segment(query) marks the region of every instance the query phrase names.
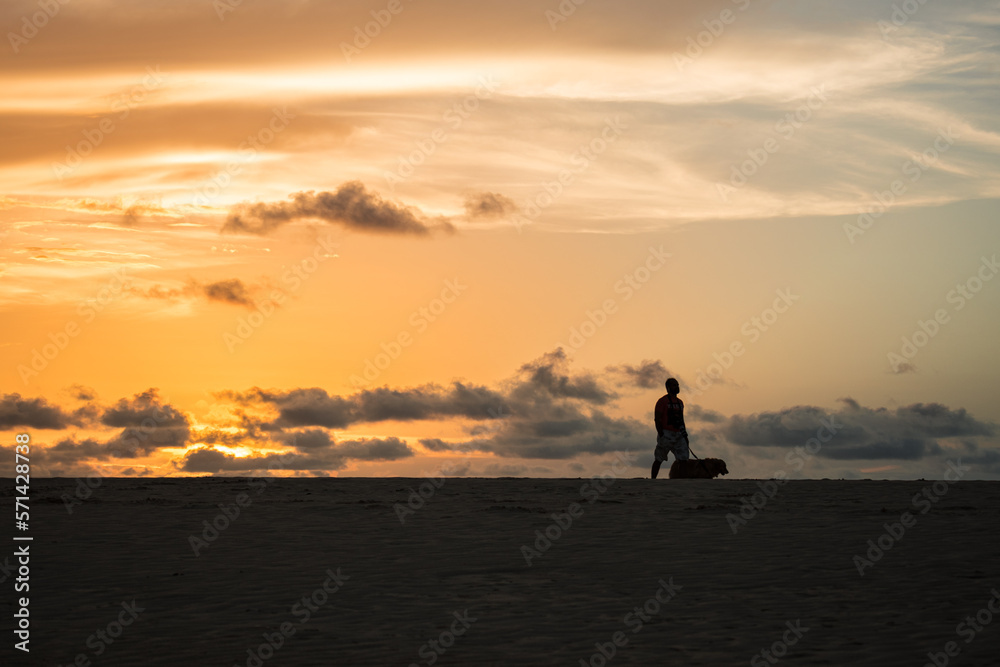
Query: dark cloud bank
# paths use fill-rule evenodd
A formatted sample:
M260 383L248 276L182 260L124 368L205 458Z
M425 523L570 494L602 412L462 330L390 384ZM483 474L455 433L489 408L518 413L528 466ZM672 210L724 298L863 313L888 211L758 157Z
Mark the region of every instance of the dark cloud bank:
M651 454L654 437L650 413L641 420L609 414L621 398L639 393L650 394L650 405L671 372L658 361L611 366L597 372L572 370L564 350L558 349L523 365L512 377L494 387L457 382L403 388L375 387L340 396L317 387L282 390L219 391L217 400L231 409L237 429L221 427L193 433L188 417L160 397L155 388L103 407L88 393L77 394L83 405L71 410L38 398L26 399L15 393L0 398L0 424L5 430L21 427L58 432L78 428L119 430L105 439L65 437L36 452L36 461L55 475L77 466L140 457L164 448L189 448L172 463L181 472L224 474L285 470L315 474L344 469L353 461L382 462L408 459L422 452L484 452L512 462L504 470L528 470L529 460L567 460L582 455L628 451ZM846 397L835 411L809 406L727 417L689 402L687 421L702 443L725 443L751 456L771 457L804 444L819 433L829 434L816 456L837 462L914 461L956 452L979 473L1000 474L1000 453L994 440L996 427L959 410L935 403L919 403L892 409L865 407ZM337 440L333 432L357 425L420 421L455 422L463 423L467 436L455 442L430 437L409 443L395 437ZM236 457L216 446L246 446L257 453L247 457ZM262 447L283 453L260 452Z

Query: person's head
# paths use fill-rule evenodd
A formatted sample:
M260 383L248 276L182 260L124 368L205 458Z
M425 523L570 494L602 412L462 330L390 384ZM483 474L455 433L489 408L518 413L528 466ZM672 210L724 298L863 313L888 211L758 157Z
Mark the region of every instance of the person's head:
M669 378L665 383L666 391L667 389L668 394L675 395L679 393L680 389L679 382L674 378Z

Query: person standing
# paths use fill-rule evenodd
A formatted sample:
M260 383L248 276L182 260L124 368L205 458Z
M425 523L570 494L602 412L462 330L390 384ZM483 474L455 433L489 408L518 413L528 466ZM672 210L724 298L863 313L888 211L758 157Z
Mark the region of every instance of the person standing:
M673 452L676 460L689 460L688 438L683 413L683 402L678 397L680 390L679 382L673 378L669 378L665 383L667 394L659 399L655 405L654 412L654 421L657 433L657 440L651 472L651 478L656 479L660 468L670 452Z

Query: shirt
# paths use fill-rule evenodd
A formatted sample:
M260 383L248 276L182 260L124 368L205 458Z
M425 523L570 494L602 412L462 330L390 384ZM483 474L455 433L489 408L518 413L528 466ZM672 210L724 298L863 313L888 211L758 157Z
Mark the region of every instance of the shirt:
M682 432L686 430L683 415L683 402L676 396L672 396L668 394L660 398L657 402L654 409L654 421L658 433L665 431Z

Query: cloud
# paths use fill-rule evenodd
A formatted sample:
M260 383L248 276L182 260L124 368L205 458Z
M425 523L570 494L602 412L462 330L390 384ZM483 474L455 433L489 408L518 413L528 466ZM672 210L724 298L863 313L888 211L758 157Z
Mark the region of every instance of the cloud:
M368 461L392 461L413 456L415 454L404 441L394 437L381 439L375 438L364 440L355 440L342 443L337 446L336 452L343 455L346 459L352 459Z
M129 293L143 298L151 299L174 300L191 293L190 289L178 288L169 288L159 285L155 285L145 289L131 286L128 290Z
M490 476L505 477L523 477L528 476L529 470L529 466L523 465L499 464L494 463L484 466L483 474ZM544 468L543 470L549 470Z
M863 407L851 398L840 399L844 406L840 411L828 411L812 406L798 406L775 412L763 412L746 416L734 415L722 426L721 433L728 441L743 447L778 447L789 448L805 445L811 438L834 433L816 454L820 457L842 460L860 460L883 459L918 460L928 456L941 455L943 451L938 439L993 436L997 428L992 424L976 420L963 409L952 409L937 403L919 403L892 409ZM827 423L826 431L819 431Z
M281 457L274 455L243 457L239 458L231 454L212 448L200 448L186 453L180 468L183 472L210 473L275 469L285 468L284 461Z
M506 402L503 395L486 387L455 382L447 388L432 384L406 390L394 390L386 387L362 391L354 396L355 414L361 421L378 421L393 420L406 421L455 417L463 417L478 420L490 418Z
M97 393L95 389L79 384L73 384L68 389L69 394L75 399L83 401L94 401L97 397Z
M600 405L608 402L616 397L615 393L601 386L597 379L590 373L571 375L568 370L568 357L562 348L558 348L538 359L523 365L520 370L522 378L519 388L522 393L543 393L552 398L573 398Z
M45 452L54 460L64 464L83 459L135 458L148 455L161 448L181 448L188 443L190 436L190 426L188 418L173 406L162 402L155 387L127 399L123 398L113 405L104 409L97 421L104 426L122 429L119 433L102 443L91 437L78 442L74 439L65 439Z
M572 373L568 368L568 361L563 350L556 350L523 365L503 390L456 381L448 386L430 384L406 388L383 387L363 390L347 396L333 396L320 387L300 388L287 391L252 389L246 392L221 392L217 397L234 401L244 406L275 410L277 414L271 417L247 417L255 429L267 432L303 427L346 428L354 424L392 421L449 420L458 418L490 423L491 430L533 419L527 433L578 433L587 417L581 408L610 404L617 396L602 379L592 373Z
M138 225L142 216L152 217L160 221L171 221L181 217L180 213L150 202L135 202L128 205L120 196L106 199L88 198L42 196L29 199L16 199L5 197L0 200L0 210L17 207L91 214L99 217L103 221L132 229ZM23 129L26 136L30 136L40 128ZM14 157L6 154L0 161L0 165ZM53 250L71 251L80 249L58 248ZM29 153L36 153L38 146L32 146ZM84 117L87 124L92 121L92 117ZM0 131L0 141L6 138Z
M628 144L605 155L590 176L605 189L599 198L585 182L559 201L568 211L563 224L642 229L695 219L844 214L858 210L860 194L897 178L900 156L921 152L938 127L965 117L962 154L955 150L922 177L918 200L996 197L996 136L989 131L995 102L989 88L996 66L992 32L981 5L922 7L919 14L883 41L877 23L891 19L890 3L833 2L806 14L788 3L755 2L743 13L728 0L710 1L588 3L564 18L555 2L515 1L489 7L444 1L432 12L408 12L392 25L393 39L382 39L354 65L344 61L338 45L371 18L364 3L297 2L293 11L266 3L244 3L225 20L240 29L203 34L205 0L177 0L167 16L153 4L130 3L129 15L105 23L84 12L63 12L30 47L34 58L21 64L47 94L39 95L10 72L4 128L0 132L11 175L24 164L46 165L65 150L65 137L90 133L112 99L139 82L148 63L162 64L167 80L157 95L150 95L64 184L68 192L133 189L138 168L159 190L194 190L214 181L218 154L233 150L267 120L268 90L279 90L303 109L299 119L267 146L270 169L297 173L372 173L411 152L430 114L467 89L476 70L499 69L508 96L475 116L476 131L451 134L409 186L408 197L493 183L521 203L557 174L566 153L612 99L623 112L638 115ZM789 143L778 136L782 152L733 201L721 202L715 188L799 101L810 85L829 81L833 100ZM739 21L689 67L676 60L726 7ZM277 184L263 164L243 171L242 186L266 192ZM327 93L317 96L312 61L319 56L330 70ZM9 25L18 25L33 1L0 4ZM384 76L406 61L424 74L416 78ZM489 215L505 206L474 200L469 215ZM672 139L670 156L646 155L664 136ZM114 214L134 223L141 213L126 205ZM295 190L324 189L337 181L305 182ZM72 68L55 66L64 53L74 53ZM243 219L249 230L264 231L263 220ZM350 76L355 66L372 67L371 76ZM439 39L441 19L447 16L449 39ZM169 42L169 34L187 34L184 45ZM528 71L517 64L523 56L535 63ZM561 210L549 209L549 219L563 219ZM259 35L256 49L244 47Z
M64 437L53 444L43 444L43 440L34 437L33 462L52 474L63 474L68 470L85 471L81 466L87 462L132 459L149 455L162 448L183 448L189 443L191 434L188 418L174 407L162 401L154 387L129 399L124 398L110 406L101 406L96 401L96 391L75 384L69 391L75 400L87 401L71 413L61 407L50 405L43 399L22 399L16 394L5 395L0 402L0 428L22 425L40 429L64 429L74 425L91 429L121 429L115 434Z
M188 427L188 418L172 406L163 404L160 399L157 388L152 388L144 392L136 394L132 399L121 399L114 405L106 409L100 419L102 424L114 427L141 427L149 429L155 428L180 426Z
M127 205L120 197L112 200L103 200L91 198L62 198L53 203L37 202L22 202L26 205L42 208L51 208L100 214L111 214L109 220L125 227L136 227L139 223L142 216L151 216L171 218L178 217L176 213L157 204L149 202L135 202Z
M435 472L443 476L450 477L460 477L469 475L472 468L472 462L469 460L464 460L460 462L448 462L440 466Z
M664 388L667 379L676 376L667 369L660 360L644 360L639 365L623 364L616 366L608 366L607 371L617 373L622 376L621 384L645 389Z
M510 198L502 194L490 192L480 192L467 197L464 204L467 216L472 219L496 219L505 217L517 209L515 202Z
M984 436L994 435L996 426L985 422L980 422L967 413L964 408L952 409L937 403L919 403L895 409L895 418L899 421L919 432L923 432L933 437ZM881 413L883 409L879 409L876 413Z
M448 451L448 452L457 450L452 444L444 442L443 440L436 438L429 438L419 440L420 445L429 450L435 452Z
M242 203L232 209L221 231L263 235L268 234L285 224L296 220L317 219L359 231L395 234L427 235L435 228L454 232L454 227L447 221L430 222L416 209L385 201L376 193L367 191L361 181L352 181L341 185L336 192L299 192L291 195L291 201L266 203Z
M78 416L65 412L62 408L50 404L43 398L24 399L18 393L4 394L0 401L0 429L8 429L16 427L25 427L57 430L80 424Z
M216 301L249 307L253 307L254 305L247 288L239 279L229 279L208 284L203 286L204 292L208 299Z
M40 452L36 450L36 459L41 457L41 461L36 460L35 464L40 462L47 466L58 465L71 465L86 459L104 460L110 458L111 454L103 444L92 438L88 438L81 441L77 441L73 439L64 439L51 446L46 447Z
M499 413L506 399L502 394L485 387L456 382L449 387L433 384L403 389L379 388L361 391L349 396L332 396L320 387L300 388L284 392L254 388L246 392L222 392L217 396L246 405L259 405L277 410L277 416L270 421L256 420L257 426L265 431L310 426L317 426L334 429L347 427L355 423L364 422L435 420L459 417L479 420L492 419Z
M288 432L284 434L281 439L286 445L291 446L301 451L306 452L329 448L333 445L333 440L327 431L319 429L304 430L306 431Z
M685 405L685 422L700 422L716 424L723 423L728 419L721 413L708 409L703 408L697 404Z
M183 448L188 444L191 435L188 425L178 426L157 427L152 429L130 427L125 429L116 437L106 442L104 446L109 455L118 458L135 458L148 455L161 448Z
M117 433L64 439L53 445L37 448L38 462L51 470L78 469L82 463L134 459L165 449L199 445L173 461L181 472L212 473L287 470L311 474L340 470L357 461L376 462L397 461L417 455L408 442L394 435L338 441L335 431L359 424L387 424L412 421L437 422L466 431L465 438L428 437L417 440L420 452L494 455L498 465L520 465L531 459L570 461L581 456L626 452L651 454L655 440L651 420L618 415L616 387L650 384L665 370L659 361L607 366L602 372L573 369L564 351L558 348L521 365L511 376L489 386L457 381L447 385L427 384L414 387L380 387L337 396L320 387L218 392L215 397L229 405L230 421L200 429L193 438L188 417L160 397L155 387L107 406L86 404L95 418L87 422ZM835 462L917 461L954 454L990 473L1000 473L1000 460L989 440L997 435L997 425L974 418L966 410L935 403L916 403L891 409L866 407L846 396L832 409L806 405L729 417L692 403L687 406L687 417L697 449L707 447L750 470L755 464L749 459L770 460L817 437L822 443L815 456ZM3 397L0 414L8 423L46 423L57 429L73 424L78 415L39 399L23 399L16 394ZM215 447L223 444L257 450L243 458ZM649 408L661 391L648 388Z
M181 462L175 463L183 472L210 473L267 470L321 471L343 469L351 460L372 461L394 461L414 456L413 450L401 439L389 437L345 441L335 445L306 448L310 453L293 452L280 454L255 455L240 457L212 448L200 448L186 453ZM314 433L311 437L313 444L319 444Z
M651 450L655 444L652 424L645 424L633 418L612 418L597 409L587 413L575 411L572 406L563 405L533 414L527 414L511 420L509 427L489 438L463 443L472 448L505 457L537 459L571 459L582 454L601 454L614 452ZM560 415L560 419L552 419L552 415Z
M88 460L95 461L108 461L118 459L132 459L147 456L162 448L183 448L189 443L191 434L186 421L182 425L160 426L128 426L116 435L103 442L91 437L80 440L73 438L67 438L41 450L36 448L36 454L40 454L40 462L48 466L72 466Z
M226 24L232 23L240 29L234 34L221 30L210 36L193 29L207 19L217 21L217 13L201 0L175 0L167 13L157 4L134 3L110 25L84 12L64 12L47 27L55 40L66 42L66 52L44 40L32 44L32 53L41 61L23 67L45 69L58 54L74 53L74 66L117 69L140 62L164 62L164 70L170 72L195 60L214 71L227 66L262 67L273 65L276 52L289 62L308 61L319 53L328 54L333 64L345 62L338 43L353 40L352 27L371 19L369 4L355 0L336 3L298 2L292 11L266 3L220 3ZM503 5L474 8L458 0L444 0L432 13L408 12L391 24L395 38L380 46L388 57L402 57L430 53L448 59L495 56L498 49L538 53L585 49L598 46L603 50L626 51L663 44L667 34L682 48L684 35L703 18L717 15L721 7L732 7L732 3L685 0L663 5L642 0L625 0L610 7L598 4L582 8L584 18L571 17L573 29L560 30L558 41L542 11L546 8L535 0L516 0ZM37 4L26 1L0 4L0 17L11 26ZM269 35L272 41L246 50L246 35ZM187 48L168 39L164 32L191 34ZM443 16L455 33L444 40L434 30L442 26ZM288 31L274 32L274 25L286 26ZM212 129L226 131L225 124Z
M259 434L257 430L246 429L244 430L224 430L217 428L202 429L198 431L196 437L192 437L191 441L195 443L208 445L221 444L231 446L241 445L248 440L256 438Z
M147 299L175 300L181 298L203 297L209 301L213 301L250 308L254 308L255 304L252 297L252 292L257 290L260 286L249 286L238 278L232 278L209 283L201 283L194 279L189 279L186 285L181 288L170 288L157 285L144 289L133 287L129 288L129 293Z
M962 463L973 465L980 471L995 474L1000 474L1000 450L996 449L987 449L969 456L962 456Z
M169 212L159 206L141 203L131 205L124 209L121 220L121 224L127 227L134 227L139 224L141 216L151 214L165 214Z
M332 438L315 427L338 430L359 423L470 420L476 423L467 440L450 444L436 437L419 440L422 448L432 451L481 451L505 457L568 459L583 453L608 453L636 447L650 448L652 427L629 418L613 418L597 408L611 407L618 395L611 388L617 375L571 371L566 353L559 348L521 366L512 378L495 388L456 381L446 386L430 384L406 388L383 387L363 390L347 396L335 396L318 387L281 391L256 388L243 393L223 392L218 398L233 400L259 416L247 417L248 431L266 433L301 452L311 454L331 448Z
M828 412L818 407L799 406L776 412L765 412L747 415L733 415L724 426L723 433L732 443L749 447L791 447L804 444L808 439L814 437L823 420L829 417ZM842 442L846 437L859 438L864 436L863 430L855 426L850 433L841 432L837 435Z
M308 426L319 426L332 429L345 428L355 421L353 401L341 397L329 395L323 388L300 388L285 392L263 390L256 387L243 393L227 391L218 393L217 397L236 401L244 405L261 404L272 407L278 411L278 416L271 423L259 422L260 426L267 430L272 430Z

